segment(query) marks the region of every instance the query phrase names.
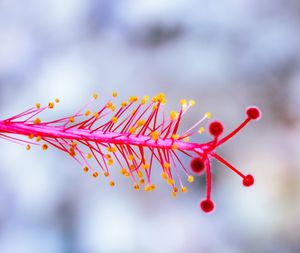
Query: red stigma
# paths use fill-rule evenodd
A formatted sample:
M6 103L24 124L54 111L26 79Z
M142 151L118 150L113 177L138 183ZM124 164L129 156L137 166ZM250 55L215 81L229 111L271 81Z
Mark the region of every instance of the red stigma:
M206 213L208 213L214 210L214 203L213 201L209 199L206 199L202 201L201 200L200 207L202 210L203 211Z
M254 179L252 175L249 174L247 175L243 178L243 185L247 187L248 187L254 184Z
M220 136L223 132L224 129L222 123L218 122L219 121L215 121L211 123L210 122L209 129L210 134L214 136L215 137L216 137Z
M191 169L195 174L199 174L204 171L205 166L203 160L199 157L195 157L197 158L193 158L191 161L190 165Z
M249 118L255 120L260 118L261 114L260 110L256 107L249 107L248 109L247 107L246 113Z

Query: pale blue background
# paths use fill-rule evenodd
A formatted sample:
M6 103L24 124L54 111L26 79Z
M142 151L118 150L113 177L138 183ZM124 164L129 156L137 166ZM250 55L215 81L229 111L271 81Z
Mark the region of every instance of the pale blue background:
M201 213L197 205L204 195L204 180L189 188L189 193L172 200L168 189L159 179L154 193L134 192L128 181L117 176L117 187L111 189L103 178L98 181L84 175L76 163L58 151L51 149L46 154L36 148L30 153L16 145L0 139L0 253L87 253L110 252L227 252L300 252L300 111L300 74L299 70L300 50L300 2L295 0L227 0L223 1L177 0L86 0L41 1L0 0L0 117L4 118L20 112L39 101L46 103L55 97L61 98L61 105L48 116L52 118L75 111L88 100L94 91L98 91L103 102L115 89L124 99L131 95L154 95L159 92L165 92L169 102L165 110L177 109L180 98L194 98L198 103L184 120L183 128L188 127L207 111L211 111L215 119L223 120L227 132L243 120L245 106L255 104L261 107L264 116L262 121L252 123L238 136L218 151L244 172L255 174L256 186L248 190L242 187L240 179L223 166L213 163L214 171L213 195L217 205L216 211L211 216Z

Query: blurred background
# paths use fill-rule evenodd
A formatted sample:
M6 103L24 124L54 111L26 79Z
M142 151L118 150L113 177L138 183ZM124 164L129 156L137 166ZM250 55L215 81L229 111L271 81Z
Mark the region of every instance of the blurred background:
M226 0L222 1L196 0L66 0L62 1L46 0L0 0L0 118L9 117L28 108L37 102L46 103L57 96L62 100L57 109L48 113L50 118L74 112L90 98L93 92L99 92L101 101L105 102L113 91L118 91L121 100L131 95L144 96L164 92L169 100L164 110L178 109L180 98L195 99L198 104L186 115L182 128L186 129L209 110L214 118L223 121L227 132L231 130L245 118L244 110L249 105L258 105L264 114L261 121L252 123L240 134L217 151L245 173L252 173L256 180L255 187L243 188L240 178L223 166L213 162L213 196L217 208L214 213L207 215L200 211L199 204L205 193L205 179L199 177L186 194L179 194L175 200L171 197L169 188L159 180L159 171L153 173L158 189L150 193L132 191L131 183L117 175L120 168L114 167L117 186L112 189L104 179L96 180L83 174L81 168L67 156L51 148L46 154L37 149L30 151L0 139L0 253L78 253L123 252L300 252L300 65L300 2L296 0ZM208 137L204 134L201 140L206 141Z

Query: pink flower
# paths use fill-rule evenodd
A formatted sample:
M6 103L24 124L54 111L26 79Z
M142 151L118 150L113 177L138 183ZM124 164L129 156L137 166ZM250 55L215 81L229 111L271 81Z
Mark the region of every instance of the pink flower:
M184 183L185 179L191 184L194 180L194 175L198 176L205 172L207 181L206 198L199 203L201 208L205 213L214 210L214 203L211 198L211 172L210 161L212 157L226 166L241 177L244 186L251 186L254 182L253 176L243 174L215 152L216 148L223 144L236 134L252 120L259 119L261 113L257 107L249 107L246 111L246 119L232 132L222 137L223 125L218 120L209 124L209 132L213 138L210 142L202 143L191 142L189 137L204 131L204 127L198 128L205 120L211 118L211 114L207 113L190 128L183 133L178 132L179 126L185 113L195 104L195 100L180 100L181 107L179 112L171 111L168 116L159 109L166 103L165 95L161 93L150 100L148 96L144 96L139 102L136 96L130 97L128 101L123 101L118 108L112 102L118 93L113 92L112 97L101 109L93 113L87 109L92 102L97 99L98 95L94 94L91 100L75 114L52 121L44 122L38 117L43 111L54 108L55 103L60 103L58 99L44 107L39 104L19 114L0 122L0 137L25 146L28 151L32 145L41 145L43 150L47 150L50 145L68 154L83 168L84 172L91 172L93 177L98 178L100 171L109 179L110 186L116 185L112 179L110 167L114 164L118 164L121 174L132 179L134 187L137 191L143 184L145 191L155 190L155 186L151 179L152 168L154 163L158 164L161 169L161 177L172 187L172 196L176 197L179 185L181 192L188 192ZM190 168L186 167L180 157L186 156L191 159ZM10 135L20 135L27 136L31 140L24 140ZM94 158L96 166L92 164L90 158Z

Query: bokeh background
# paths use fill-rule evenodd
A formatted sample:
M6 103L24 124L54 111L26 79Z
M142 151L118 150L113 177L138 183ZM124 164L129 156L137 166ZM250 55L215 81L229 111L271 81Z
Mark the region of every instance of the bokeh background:
M46 154L35 148L29 152L18 146L0 139L0 253L78 253L125 252L300 252L300 73L299 69L300 51L300 2L296 0L228 0L220 1L202 0L66 0L62 1L46 0L0 0L0 117L5 118L26 109L37 102L46 103L56 97L61 98L61 104L50 116L64 115L75 111L88 100L94 91L98 91L103 103L115 89L123 100L131 95L154 95L159 92L165 92L169 102L165 107L166 111L179 108L179 98L193 98L198 104L185 118L183 128L188 127L206 112L211 111L214 119L222 120L228 132L244 119L244 110L249 105L258 105L264 114L261 121L251 123L244 131L217 151L245 173L255 174L256 184L250 189L242 187L240 178L218 163L213 163L213 195L218 209L208 216L200 211L198 205L205 192L205 180L201 177L189 189L189 193L173 199L167 186L157 180L157 191L150 193L133 191L130 183L117 175L120 168L115 167L117 186L112 190L104 179L96 180L84 175L76 163L56 150L50 149Z

